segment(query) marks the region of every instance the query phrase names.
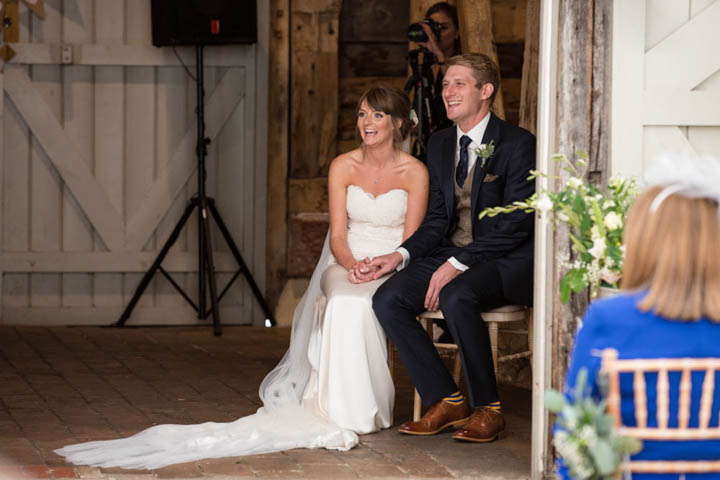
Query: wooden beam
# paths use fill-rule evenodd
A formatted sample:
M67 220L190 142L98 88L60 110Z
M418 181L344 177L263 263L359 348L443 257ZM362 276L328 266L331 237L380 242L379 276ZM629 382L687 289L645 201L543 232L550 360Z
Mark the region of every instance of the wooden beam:
M175 150L166 167L161 171L142 201L143 208L129 218L125 244L126 251L134 251L142 249L159 222L197 167L195 148L197 137L196 122L192 122L182 140ZM241 68L229 69L206 103L206 136L213 140L243 97L245 70Z
M463 53L482 53L490 57L498 65L498 57L493 35L493 20L490 0L457 0L462 49ZM502 88L498 85L498 91L492 108L495 114L504 119L505 111L502 96Z
M8 18L11 23L8 27L3 27L3 43L14 43L19 41L19 5L17 1L11 2L3 1L4 8L3 15L3 19Z
M540 0L527 0L525 31L525 40L523 62L519 120L519 126L524 128L535 134L537 126L538 70L539 38L540 6Z
M183 66L170 47L157 48L149 45L81 44L67 45L48 43L13 43L12 47L16 50L17 54L9 64L59 64L121 66ZM204 51L204 66L209 67L249 67L254 66L255 45L233 45L231 46L214 46ZM185 65L194 70L195 63L195 51L193 47L176 47L177 52ZM63 49L69 49L70 55L63 55Z
M118 249L122 246L124 235L124 221L115 208L104 190L98 183L88 167L89 163L68 138L58 120L47 104L36 90L24 69L18 68L6 68L5 79L5 90L45 151L66 185L67 185L100 236L110 250Z
M607 177L609 150L609 141L602 133L610 131L606 123L610 106L609 78L610 72L604 65L611 46L611 32L607 27L611 14L611 2L596 0L589 2L577 2L573 0L560 0L558 49L557 128L557 150L570 158L574 158L574 152L582 150L588 152L591 164L590 181L603 187ZM577 323L587 309L589 298L587 292L571 295L568 304L562 304L557 293L554 303L554 316L553 387L562 389L577 327ZM571 244L567 228L562 224L557 230L555 256L571 254ZM556 272L556 293L560 277L565 273L564 267L557 267ZM561 170L560 177L565 179L571 174Z
M21 253L5 253L0 256L0 269L5 272L19 273L23 272L46 273L60 272L67 273L83 273L144 272L148 270L157 256L157 252L128 253L124 252L65 252ZM170 252L163 263L163 268L169 272L197 272L197 252ZM213 252L213 258L217 272L232 272L238 270L237 264L229 252Z
M267 255L266 261L267 279L266 290L268 304L274 309L281 294L286 278L287 248L288 190L289 106L290 58L290 7L289 0L272 0L270 8L270 56L269 89L272 93L269 98L269 117L270 135L268 135L268 172L267 179L268 199L267 222Z

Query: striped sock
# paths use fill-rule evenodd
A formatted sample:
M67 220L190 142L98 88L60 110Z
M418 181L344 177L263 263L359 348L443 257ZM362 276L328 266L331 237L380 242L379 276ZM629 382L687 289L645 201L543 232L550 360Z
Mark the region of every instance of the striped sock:
M498 413L502 413L502 410L500 401L496 401L496 402L491 403L484 406Z
M456 392L449 396L443 398L443 401L449 403L453 405L459 405L465 402L465 397L459 392L461 391L456 391Z

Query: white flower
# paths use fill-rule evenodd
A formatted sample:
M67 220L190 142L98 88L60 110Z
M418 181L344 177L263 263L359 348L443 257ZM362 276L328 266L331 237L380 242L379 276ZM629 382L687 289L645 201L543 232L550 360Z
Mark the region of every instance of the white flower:
M591 228L591 239L594 241L599 240L597 239L601 238L597 225L593 225Z
M617 284L621 277L620 273L611 270L607 268L603 268L601 275L601 279L605 282L611 285Z
M569 219L569 218L565 213L561 212L560 211L557 215L559 220L563 222L567 222Z
M607 200L603 203L602 208L604 210L606 210L611 208L615 206L615 205L614 201L611 200Z
M417 126L419 122L419 120L417 114L414 109L411 109L410 112L409 117L412 122L414 126Z
M576 177L572 177L568 179L567 184L570 187L576 189L580 188L583 184L582 180Z
M622 177L614 176L610 178L608 182L608 186L614 189L620 187L623 182L624 181Z
M606 227L610 230L615 230L621 227L623 223L622 218L615 212L609 212L604 219L604 223Z
M547 194L542 194L537 201L536 208L542 212L545 213L552 209L553 203Z
M599 259L603 257L605 252L606 244L605 238L596 238L593 243L593 247L588 251L592 256Z

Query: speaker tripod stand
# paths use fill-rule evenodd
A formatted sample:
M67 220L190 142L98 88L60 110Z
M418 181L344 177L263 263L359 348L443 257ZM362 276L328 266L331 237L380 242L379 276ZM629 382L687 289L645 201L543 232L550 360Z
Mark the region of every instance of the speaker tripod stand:
M206 172L205 159L207 155L207 146L211 141L205 137L204 109L203 45L196 45L196 83L197 104L196 111L198 136L196 145L198 181L198 193L192 197L183 214L171 233L149 270L145 273L132 298L119 319L114 325L120 327L124 326L137 303L157 271L160 271L171 284L194 309L200 319L205 319L212 313L214 335L218 336L222 334L222 329L218 304L240 274L244 275L253 293L266 317L266 326L275 326L275 321L239 250L216 207L214 199L206 196ZM161 265L168 252L177 239L190 216L197 208L198 212L198 304L196 305L188 295ZM213 259L210 226L210 215L214 219L216 224L239 266L239 270L232 277L218 296ZM207 309L207 286L209 285L210 309Z

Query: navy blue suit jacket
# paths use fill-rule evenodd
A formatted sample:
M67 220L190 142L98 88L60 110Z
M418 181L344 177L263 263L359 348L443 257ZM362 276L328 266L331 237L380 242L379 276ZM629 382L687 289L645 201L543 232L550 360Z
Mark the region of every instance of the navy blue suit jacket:
M481 143L489 144L492 140L495 147L494 153L481 168L482 160L478 157L472 180L471 207L473 241L454 256L457 260L468 266L481 262L495 262L501 277L506 298L516 303L528 305L532 304L534 216L523 212L517 212L478 219L479 212L488 207L502 206L526 199L535 192L535 182L527 180L531 169L535 168L536 137L526 130L509 124L492 113ZM436 132L429 140L427 162L430 178L430 188L428 210L420 228L401 245L409 252L411 260L430 255L438 247L451 245L449 238L456 227L454 180L456 141L457 130L455 126Z

